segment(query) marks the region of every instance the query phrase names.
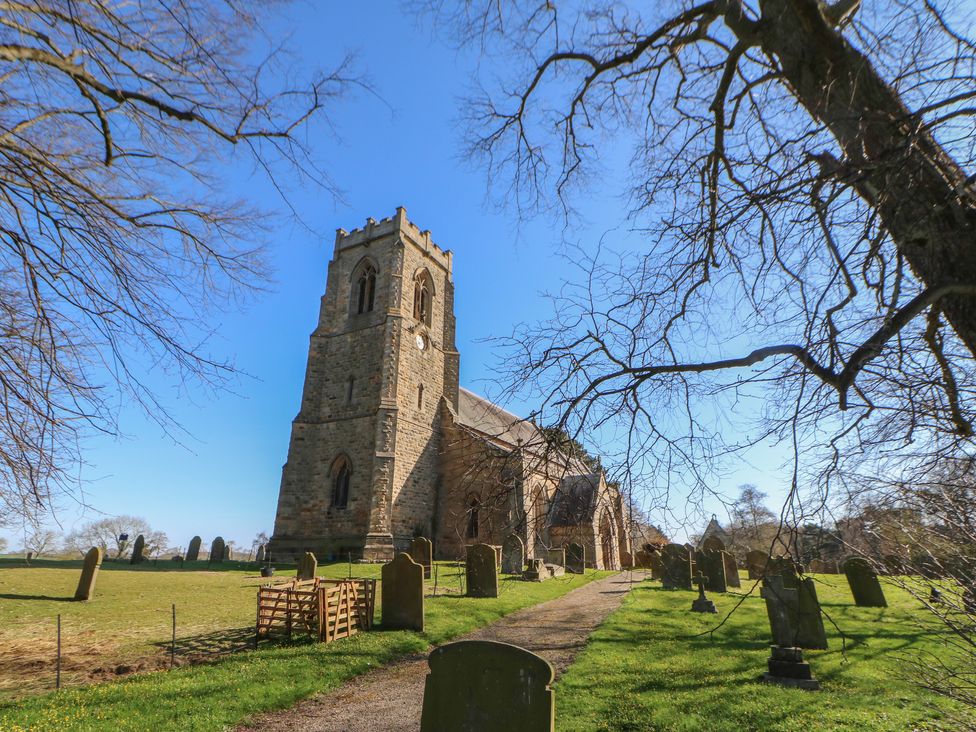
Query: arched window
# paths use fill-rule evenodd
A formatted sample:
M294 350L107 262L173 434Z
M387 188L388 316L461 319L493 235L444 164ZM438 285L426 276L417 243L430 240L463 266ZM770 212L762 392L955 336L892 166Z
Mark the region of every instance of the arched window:
M433 284L430 276L427 270L422 270L415 278L414 301L414 311L413 316L416 320L429 326L431 323L431 318L433 294Z
M334 462L331 470L332 482L332 500L331 504L333 508L342 509L346 508L348 504L351 470L348 459L344 455L340 455Z
M353 312L359 314L372 312L374 308L377 272L376 267L370 261L366 260L357 267L353 280Z
M474 495L469 498L467 509L468 517L466 529L466 537L469 539L477 539L479 535L479 525L480 499L478 495Z

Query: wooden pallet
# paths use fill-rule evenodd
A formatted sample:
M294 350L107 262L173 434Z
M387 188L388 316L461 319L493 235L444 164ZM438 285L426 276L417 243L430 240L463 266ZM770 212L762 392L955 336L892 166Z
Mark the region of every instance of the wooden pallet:
M281 634L290 639L295 628L322 642L329 642L371 629L373 625L376 579L348 579L338 580L314 578L312 580L294 581L264 586L258 589L256 635L257 639Z

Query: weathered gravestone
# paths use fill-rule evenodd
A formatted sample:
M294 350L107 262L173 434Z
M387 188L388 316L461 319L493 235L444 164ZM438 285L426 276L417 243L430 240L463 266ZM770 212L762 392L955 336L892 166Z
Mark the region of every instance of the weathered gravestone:
M433 550L431 540L421 536L416 538L412 541L408 552L412 559L423 567L424 575L424 579L430 579L432 574L432 560Z
M706 585L708 591L719 593L726 593L727 587L723 551L717 550L701 550L696 553L696 562L697 572L704 574L707 578Z
M509 534L504 541L502 547L502 563L501 570L503 574L516 575L521 574L525 566L525 547L520 537L515 534Z
M134 543L132 553L130 560L130 564L136 564L140 563L144 560L145 538L141 533L137 537Z
M317 560L314 554L310 552L306 552L298 563L296 577L299 580L312 580L317 574Z
M223 551L222 561L229 561L232 557L231 549L229 545L225 544Z
M868 561L860 557L851 557L844 562L842 567L847 579L857 607L887 607L886 599L876 573Z
M780 589L790 592L777 598L783 605L785 609L777 610L778 614L776 620L770 613L770 622L773 629L774 641L777 645L787 645L807 649L827 649L827 640L814 580L808 577L793 584L789 575L770 574L763 582L763 597L780 595Z
M766 567L765 574L767 576L775 575L783 578L784 586L793 589L799 589L800 584L799 575L801 567L795 563L791 557L770 557Z
M691 568L691 555L685 545L669 544L663 548L661 556L662 564L662 588L667 589L683 589L690 590L692 573Z
M725 550L725 543L718 537L713 535L705 539L702 543L701 547L703 550L720 551Z
M74 598L75 600L86 601L92 597L98 572L102 562L103 556L102 550L97 547L92 547L85 555L82 571Z
M663 571L664 567L660 552L652 552L650 558L651 578L655 580L661 580L663 576Z
M426 679L420 732L555 732L555 707L551 686L554 676L553 667L541 657L517 646L493 641L469 640L446 644L432 651L428 660L430 672Z
M726 584L730 587L740 588L741 584L738 572L738 565L733 555L726 551L722 551L725 572Z
M534 559L530 561L528 568L522 574L523 579L527 581L544 581L551 576L550 571L543 559Z
M467 596L474 597L498 597L498 583L496 559L496 554L493 546L485 544L468 545L466 557L466 570Z
M561 566L565 566L566 562L566 557L565 548L560 548L556 549L548 549L546 553L546 564L552 564Z
M260 544L257 549L255 561L260 563L265 560L265 544Z
M748 571L748 578L751 580L757 580L763 578L769 557L766 552L754 549L746 553L746 563Z
M807 577L800 581L798 596L797 634L795 643L799 648L827 650L827 639L820 606L817 595L815 581L811 578Z
M765 578L761 594L765 601L773 639L770 657L767 662L768 671L763 676L764 681L780 685L815 690L820 689L819 683L813 676L808 663L804 662L802 656L802 649L795 645L797 633L796 622L799 612L799 590L785 586L782 575L770 575Z
M585 568L585 548L582 544L576 543L570 543L565 547L566 553L566 562L565 567L567 572L577 574L584 574Z
M424 631L424 568L407 553L398 553L392 562L383 565L381 572L382 621L384 628Z
M222 537L218 536L213 541L210 548L209 561L212 562L222 562L226 546Z
M199 558L199 554L202 541L200 536L194 536L190 542L186 554L186 561L197 561Z
M693 612L704 613L718 613L713 601L709 600L705 595L705 586L707 579L703 573L698 573L694 579L696 585L699 593L698 598L693 601L691 609Z

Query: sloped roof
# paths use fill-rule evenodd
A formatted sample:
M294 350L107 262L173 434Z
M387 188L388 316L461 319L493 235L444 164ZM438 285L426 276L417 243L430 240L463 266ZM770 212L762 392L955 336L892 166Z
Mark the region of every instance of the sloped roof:
M459 390L457 421L461 424L493 438L514 446L541 442L541 437L535 425L507 411L462 387Z

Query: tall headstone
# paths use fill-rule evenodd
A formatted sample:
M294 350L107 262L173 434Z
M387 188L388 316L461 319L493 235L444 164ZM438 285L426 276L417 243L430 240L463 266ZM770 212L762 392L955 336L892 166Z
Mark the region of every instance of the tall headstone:
M141 534L137 536L137 537L134 543L132 553L130 560L130 564L138 564L144 561L145 537Z
M796 624L799 611L799 590L787 586L782 575L770 575L765 578L761 594L765 601L773 639L770 658L767 663L768 670L763 677L764 681L775 684L815 690L820 688L819 683L813 676L808 663L804 662L802 656L802 649L795 645L797 630Z
M585 549L584 545L577 543L570 543L565 547L566 551L566 571L570 573L579 574L584 574L585 568Z
M317 575L317 560L314 554L310 552L306 552L298 563L296 577L299 580L311 580Z
M199 554L202 541L200 536L194 536L190 542L186 554L186 561L197 561L199 558Z
M850 557L843 563L842 568L847 579L857 607L887 607L886 599L875 571L866 559L859 557Z
M430 579L432 575L432 561L433 549L431 540L421 536L414 539L411 543L408 553L414 561L422 566L425 579Z
M225 543L222 537L218 536L213 541L210 548L209 561L212 562L222 562L224 557Z
M257 549L255 561L260 563L265 560L265 544L260 544Z
M554 676L553 666L539 656L517 646L493 641L469 640L447 644L432 651L429 657L430 672L426 679L420 732L555 732L554 692L550 689Z
M741 583L738 572L738 566L734 556L730 553L723 550L721 553L723 557L725 576L727 586L737 588L741 588Z
M476 544L467 547L466 562L466 570L467 596L474 597L498 597L498 580L496 560L496 554L493 546L485 544Z
M92 597L98 572L102 562L103 557L103 553L101 549L97 547L92 547L86 554L84 559L82 571L74 598L75 600L86 601Z
M502 547L502 561L501 570L503 574L516 575L520 575L523 571L525 567L525 549L524 544L519 536L513 533L507 536L503 542Z
M691 554L685 545L669 544L663 548L661 555L662 565L662 588L667 589L682 589L691 590L691 579L692 575L691 562Z
M798 595L798 611L796 641L794 645L806 649L827 649L827 639L821 611L816 591L815 581L808 577L801 580Z
M768 554L764 551L753 549L746 553L746 563L748 571L748 578L751 580L758 580L763 578L769 558Z
M696 563L697 571L702 573L707 577L706 587L708 591L719 593L725 593L727 589L724 558L722 550L701 550L696 553Z
M424 567L418 563L407 553L398 553L392 562L383 565L381 572L381 593L382 623L384 628L414 630L420 632L424 632Z

